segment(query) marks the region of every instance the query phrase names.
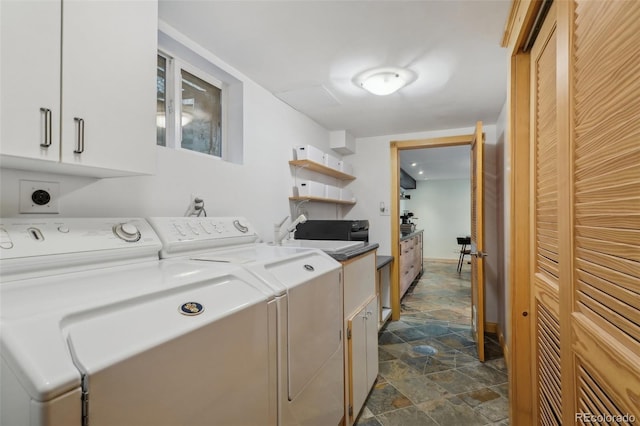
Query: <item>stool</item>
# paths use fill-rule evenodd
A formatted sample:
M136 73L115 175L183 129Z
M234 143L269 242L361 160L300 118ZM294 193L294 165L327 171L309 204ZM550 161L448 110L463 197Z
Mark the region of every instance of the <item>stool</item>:
M457 273L461 273L462 266L464 262L464 256L466 255L470 255L470 250L471 249L467 248L471 243L471 238L469 237L457 237L457 243L461 246L459 258L457 268Z

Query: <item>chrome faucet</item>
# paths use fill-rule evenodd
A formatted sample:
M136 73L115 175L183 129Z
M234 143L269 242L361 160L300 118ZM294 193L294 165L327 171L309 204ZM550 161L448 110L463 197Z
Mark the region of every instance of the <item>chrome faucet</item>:
M281 231L281 229L284 224L289 217L290 216L286 216L280 223L274 225L274 245L281 245L284 238L291 232L295 231L297 226L301 223L303 223L307 221L306 215L302 214L285 229Z

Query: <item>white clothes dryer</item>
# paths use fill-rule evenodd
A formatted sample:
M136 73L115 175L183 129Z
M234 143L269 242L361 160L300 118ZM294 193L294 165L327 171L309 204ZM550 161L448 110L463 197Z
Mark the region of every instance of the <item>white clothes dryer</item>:
M161 257L166 259L187 258L201 263L239 265L272 288L276 295L271 303L277 310L278 386L278 425L313 426L339 425L344 421L343 302L341 264L318 249L274 246L257 242L260 238L247 220L241 217L159 218L148 218L163 243Z
M234 265L183 261L159 262L160 240L146 221L141 219L0 219L0 342L1 360L0 383L0 425L58 426L79 425L101 426L125 425L275 425L277 420L275 313L268 303L274 293L248 272Z

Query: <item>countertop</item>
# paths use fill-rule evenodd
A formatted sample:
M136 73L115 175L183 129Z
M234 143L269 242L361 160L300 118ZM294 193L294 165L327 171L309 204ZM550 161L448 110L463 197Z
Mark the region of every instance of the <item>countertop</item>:
M378 270L382 268L388 264L393 260L393 256L390 256L378 255L376 259L376 267Z
M343 252L328 253L331 257L338 261L345 261L374 250L379 247L379 243L366 243L362 246L349 250L341 251Z
M400 238L400 241L402 241L413 237L417 235L422 233L424 231L421 229L419 230L415 230L414 232L407 234L402 234Z

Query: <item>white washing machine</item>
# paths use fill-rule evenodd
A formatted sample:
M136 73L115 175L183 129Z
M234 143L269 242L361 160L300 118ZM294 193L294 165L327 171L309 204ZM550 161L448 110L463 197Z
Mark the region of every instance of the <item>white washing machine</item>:
M275 311L268 302L273 299L273 291L249 273L234 265L184 261L161 262L158 257L161 242L145 219L0 219L0 424L8 426L27 425L67 426L72 425L108 426L143 425L275 425L277 420Z
M344 421L343 328L343 305L341 265L325 253L316 249L276 246L258 243L259 237L253 228L244 218L230 217L181 218L149 218L150 222L163 242L162 259L187 258L209 264L239 265L259 278L276 292L276 297L272 302L277 311L278 383L278 425L324 426L337 425Z

